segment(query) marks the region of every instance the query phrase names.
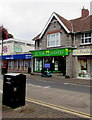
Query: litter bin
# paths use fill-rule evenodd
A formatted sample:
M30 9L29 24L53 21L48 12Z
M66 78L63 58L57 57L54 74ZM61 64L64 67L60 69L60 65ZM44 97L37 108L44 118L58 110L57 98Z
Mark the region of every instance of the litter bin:
M32 73L31 72L31 67L28 67L28 74Z
M18 73L8 73L4 75L3 88L3 97L2 104L8 106L12 108L17 108L17 107L25 105L25 95L26 91L25 93L26 89L26 75L25 75Z

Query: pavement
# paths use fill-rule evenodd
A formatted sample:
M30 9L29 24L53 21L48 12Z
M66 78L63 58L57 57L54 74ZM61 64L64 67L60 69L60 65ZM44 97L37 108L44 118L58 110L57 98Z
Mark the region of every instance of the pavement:
M31 102L26 102L26 105L18 108L14 109L4 106L2 108L2 117L3 119L1 120L4 120L4 118L9 118L7 119L12 118L10 119L17 118L23 118L23 120L27 119L28 118L32 118L30 119L35 118L35 119L40 118L44 118L42 119L47 118L55 118L53 119L58 118L68 118L66 119L70 118L73 119L71 118L76 118L76 120L80 120L80 117L72 114L68 114L68 113L62 111L58 111L54 109L48 108L50 107L45 107L41 105L36 104Z
M75 115L71 113L71 114L66 112L57 110L53 108L51 108L38 104L34 103L30 101L26 101L26 102L25 106L21 106L15 109L13 109L3 105L2 108L2 120L12 120L16 118L17 120L21 118L23 120L27 120L29 118L31 120L31 119L34 120L34 119L37 120L37 119L42 120L49 120L47 119L56 120L73 120L71 119L76 120L90 120L88 119L82 118L79 116ZM47 78L46 77L42 77L39 75L34 75L26 74L27 79L31 79L29 78L35 79L37 78L38 80L42 79L40 80L50 81L54 81L63 82L84 85L90 85L91 81L90 79L69 79L63 78L60 76L55 76Z

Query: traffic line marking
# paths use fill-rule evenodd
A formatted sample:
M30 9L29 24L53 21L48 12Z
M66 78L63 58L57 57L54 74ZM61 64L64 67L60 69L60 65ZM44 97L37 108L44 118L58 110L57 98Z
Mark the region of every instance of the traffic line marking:
M40 87L41 89L41 87L44 88L50 88L50 86L42 86L31 84L26 84L29 85L36 87Z
M69 85L74 85L87 87L92 87L89 83L89 85L85 84L86 85L82 84L80 83L82 82L75 82L75 83L67 81L67 82L60 81L60 83L64 83L64 85L71 84ZM38 80L40 81L48 83L46 82L50 83L54 82L52 83L58 83L55 81L48 81Z
M84 85L79 83L72 83L68 82L70 83L64 83L65 85L70 84L71 85L82 86L88 87L92 87L92 86L88 85Z
M45 102L38 100L30 98L26 98L26 101L32 102L37 104L41 105L55 109L60 111L64 111L71 114L75 114L75 115L87 118L92 118L92 115L85 113L77 111L63 107L56 105Z

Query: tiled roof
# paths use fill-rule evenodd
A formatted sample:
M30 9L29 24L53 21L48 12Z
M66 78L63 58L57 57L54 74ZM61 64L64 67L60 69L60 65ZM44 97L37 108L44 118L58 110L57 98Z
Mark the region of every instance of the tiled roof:
M56 13L55 12L56 15L59 19L70 32L74 33L75 32L79 32L88 31L92 30L92 15L90 15L84 18L81 17L76 19L70 20L68 20ZM39 39L39 38L41 34L40 34L36 36L33 40Z
M77 19L71 20L73 27L73 32L79 32L88 31L92 30L92 15L90 16L86 16L88 17L81 19L83 18L79 18Z
M33 39L33 40L37 40L39 37L41 33L39 34L34 38Z
M63 21L63 23L67 28L69 31L72 31L72 28L71 21L68 20L56 13L55 13L61 21L62 23Z
M71 20L67 20L61 16L56 13L56 14L63 23L68 29L69 31L74 32L80 32L92 30L92 15L88 16L84 18L80 18L82 17L75 19Z

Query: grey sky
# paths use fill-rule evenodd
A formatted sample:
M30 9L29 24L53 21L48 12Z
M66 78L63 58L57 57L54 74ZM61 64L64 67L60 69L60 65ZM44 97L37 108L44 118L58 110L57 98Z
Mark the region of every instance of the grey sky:
M81 16L81 10L83 7L84 6L85 8L90 10L90 0L80 0L76 2L74 2L71 0L47 0L42 2L41 0L40 1L34 0L0 0L0 14L1 18L0 21L0 25L2 25L12 34L13 34L16 39L26 40L27 41L31 41L35 36L41 32L49 18L53 11L59 14L65 18L67 19L71 19L76 18Z

